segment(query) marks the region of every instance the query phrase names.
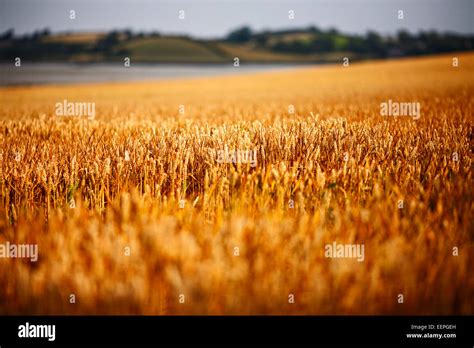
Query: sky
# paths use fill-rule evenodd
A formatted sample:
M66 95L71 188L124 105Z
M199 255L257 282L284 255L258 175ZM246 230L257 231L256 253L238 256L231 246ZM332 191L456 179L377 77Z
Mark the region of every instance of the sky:
M374 30L382 34L392 34L401 29L406 29L412 32L427 30L447 31L474 34L474 0L273 0L91 0L0 0L0 32L13 28L16 34L30 33L38 29L48 28L53 32L76 31L109 31L113 29L131 29L136 32L143 31L147 32L154 31L170 34L185 34L201 38L215 38L224 36L231 30L244 25L249 25L253 30L297 28L313 25L323 29L334 28L346 33L364 33L368 30ZM291 21L287 15L290 10L294 11L295 18ZM398 19L398 10L403 10L404 20ZM184 11L185 19L178 19L180 9ZM76 19L70 19L70 10L75 10Z

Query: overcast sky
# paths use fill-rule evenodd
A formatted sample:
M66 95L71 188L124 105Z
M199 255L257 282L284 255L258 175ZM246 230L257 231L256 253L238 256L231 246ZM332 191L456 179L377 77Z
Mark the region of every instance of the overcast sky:
M0 32L13 28L18 35L47 27L54 32L69 31L106 31L129 28L135 31L157 31L165 33L183 33L198 37L221 37L238 26L249 25L255 30L270 29L280 29L313 25L325 29L332 27L347 33L363 33L370 29L386 34L395 32L403 28L413 31L435 29L439 31L453 31L463 33L474 33L474 0L285 0L176 0L172 1L152 0L0 0ZM295 10L295 20L288 20L288 10ZM76 11L76 19L72 20L68 17L70 9ZM397 19L398 10L404 10L404 20ZM185 20L180 20L178 16L180 10L185 10Z

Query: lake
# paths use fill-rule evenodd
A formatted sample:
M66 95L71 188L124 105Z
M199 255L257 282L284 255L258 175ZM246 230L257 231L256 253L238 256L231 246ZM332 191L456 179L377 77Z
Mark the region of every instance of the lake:
M12 64L0 63L0 85L62 84L70 84L81 83L150 80L185 78L191 78L212 76L242 74L249 73L293 69L302 66L293 64L243 64L239 67L234 67L232 63L228 65L190 65L168 64L156 64L136 63L127 68L119 63L90 63L86 64L70 63L34 63L22 62L22 67L16 67Z

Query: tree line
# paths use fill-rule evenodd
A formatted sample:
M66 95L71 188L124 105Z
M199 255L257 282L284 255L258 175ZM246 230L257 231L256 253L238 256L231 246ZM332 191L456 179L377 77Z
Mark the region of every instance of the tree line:
M400 30L395 35L383 36L372 30L363 35L354 35L341 33L335 29L322 30L314 26L299 30L253 32L250 27L245 26L230 32L226 37L226 41L236 43L247 43L252 42L261 47L282 53L307 54L338 52L350 52L380 57L429 54L469 50L474 49L474 35L465 35L454 33L440 33L436 31L421 31L417 33L411 33L406 30ZM299 34L299 38L293 34Z

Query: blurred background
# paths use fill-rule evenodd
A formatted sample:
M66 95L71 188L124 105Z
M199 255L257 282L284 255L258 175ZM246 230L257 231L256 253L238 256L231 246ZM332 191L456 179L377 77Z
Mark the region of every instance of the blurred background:
M154 79L228 74L289 68L302 64L319 64L341 62L345 56L352 62L368 59L380 59L471 50L474 46L474 30L473 26L474 2L470 0L421 0L417 1L395 0L335 0L331 1L315 0L277 1L255 0L206 1L96 0L67 0L0 0L0 84L58 83L143 79ZM20 61L22 69L16 69Z

